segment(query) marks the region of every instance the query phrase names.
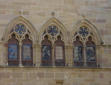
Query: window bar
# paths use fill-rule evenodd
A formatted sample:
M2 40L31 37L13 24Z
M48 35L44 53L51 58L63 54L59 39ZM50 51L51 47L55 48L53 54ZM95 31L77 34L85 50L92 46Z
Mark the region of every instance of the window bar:
M19 45L19 55L20 53L19 57L20 55L19 60L19 66L22 67L23 66L22 63L22 55L21 57L22 53L21 55L22 47L22 42L20 40Z

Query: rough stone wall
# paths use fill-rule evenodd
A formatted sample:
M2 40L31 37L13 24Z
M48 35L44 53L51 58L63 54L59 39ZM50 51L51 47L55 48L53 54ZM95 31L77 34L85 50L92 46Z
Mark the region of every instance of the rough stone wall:
M56 13L55 14L55 17L66 27L68 31L72 31L74 28L74 27L78 21L84 18L89 20L92 24L96 26L99 31L99 33L103 36L101 36L104 43L109 45L111 43L110 39L111 41L110 33L111 33L110 29L111 25L110 26L111 18L110 20L111 13L111 9L110 4L111 6L111 1L109 0L81 0L83 1L77 0L46 0L48 1L40 0L26 0L28 1L22 0L10 0L12 1L6 0L0 0L0 29L2 32L1 34L0 32L1 38L3 35L3 30L4 32L7 26L11 21L12 20L16 17L22 15L28 20L29 20L36 29L39 32L44 23L51 18L52 18L52 12Z
M102 68L110 68L111 66L111 15L111 0L0 0L0 65L4 66L5 65L7 64L7 47L6 49L5 43L2 39L4 35L5 31L9 29L8 26L16 17L22 16L30 22L34 27L37 31L37 33L39 33L42 27L50 18L54 17L60 21L64 26L67 30L67 34L70 34L75 28L77 23L82 20L87 19L89 21L96 27L101 39L104 43L97 48L99 53L98 54L99 61L97 61L101 64ZM1 67L0 70L0 85L32 85L30 84L37 85L57 85L56 81L63 81L63 84L66 85L111 85L111 79L110 81L111 73L111 69L84 69L64 68L38 68L40 67L32 68L20 68L14 67L16 68ZM40 45L35 45L35 48L37 48L35 53L36 57L34 57L34 63L36 63L38 67L40 63L40 55L41 57L40 50ZM67 46L66 48L67 54L68 52L67 57L72 57L72 50L71 46ZM70 67L71 65L71 58L67 58L67 64L68 62ZM64 44L70 44L68 42Z
M6 59L6 57L4 60L4 56L7 56L5 48L3 46L4 42L2 41L5 31L9 29L8 26L16 17L22 16L29 21L32 25L37 31L39 33L42 28L42 27L47 21L53 17L54 17L60 21L64 26L67 30L67 35L68 37L75 28L77 23L82 20L85 19L86 19L89 21L97 28L98 34L103 42L103 45L100 45L102 46L97 48L100 49L99 52L98 57L99 55L99 62L101 63L102 67L110 67L111 63L110 61L111 59L110 55L111 49L111 45L110 47L111 41L111 29L110 31L111 25L110 26L111 18L111 1L109 0L81 0L46 0L48 1L40 0L26 0L28 1L22 0L10 0L12 1L6 0L0 0L0 42L1 40L0 49L0 60L1 66ZM72 55L70 54L66 54L67 56ZM66 42L65 44L71 44L67 42ZM37 49L38 51L41 49ZM39 52L38 54L40 54Z
M58 85L58 83L56 82L60 81L64 84L62 85L111 85L111 76L110 72L111 74L111 69L81 69L65 68L29 68L31 67L27 68L18 68L14 67L16 68L0 68L0 85L45 85L43 84L48 85Z

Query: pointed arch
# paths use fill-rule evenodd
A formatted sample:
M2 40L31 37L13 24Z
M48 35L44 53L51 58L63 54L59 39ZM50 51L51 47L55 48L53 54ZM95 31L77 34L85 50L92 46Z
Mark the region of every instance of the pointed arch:
M54 55L55 65L58 66L65 66L65 45L63 41L61 40L61 36L58 36L56 41L54 43Z
M80 27L84 26L88 28L90 32L91 31L93 34L94 32L95 42L98 46L99 45L103 42L101 36L100 38L100 34L96 26L92 24L89 20L85 19L78 21L76 25L74 27L74 31L73 29L71 33L72 39L74 37L74 33L76 33L79 29Z
M42 40L41 41L42 38L41 37L43 33L49 26L53 25L57 26L62 33L63 34L62 38L63 37L64 40L67 40L65 39L64 38L66 38L66 32L67 32L65 27L59 20L54 17L50 19L42 26L42 27L39 33L39 42L40 40L39 44Z
M96 56L97 58L96 53L96 46L94 42L92 41L92 37L90 36L89 35L88 40L86 43L86 62L87 66L94 67L98 66L97 65L97 61Z
M14 18L8 25L5 32L3 36L3 40L6 41L7 41L9 37L7 36L9 35L11 30L12 30L15 25L21 23L25 25L27 29L31 32L31 35L29 36L31 36L33 41L36 41L37 39L37 32L33 25L26 19L24 17L20 16L15 18Z

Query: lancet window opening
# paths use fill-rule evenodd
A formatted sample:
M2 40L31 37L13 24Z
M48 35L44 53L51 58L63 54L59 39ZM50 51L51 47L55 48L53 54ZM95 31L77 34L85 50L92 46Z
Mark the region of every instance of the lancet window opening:
M94 36L93 32L90 31L86 26L82 26L82 28L81 26L77 32L76 31L74 35L73 46L74 46L73 50L73 54L74 60L73 59L74 65L75 66L80 67L81 66L92 67L96 67L97 66L96 53L96 45L94 41L93 40Z
M48 28L43 32L42 36L44 37L41 44L42 46L41 50L42 49L41 53L42 57L41 59L42 59L42 63L43 67L44 65L45 64L45 66L50 66L46 64L48 63L46 63L43 63L44 60L47 62L49 61L50 65L61 66L65 66L65 49L64 51L65 47L64 42L61 37L63 36L63 35L60 29L55 25L52 25L48 26ZM48 60L49 58L50 60ZM48 57L49 56L51 57Z
M24 24L20 23L18 24L16 24L12 29L10 32L9 36L8 45L8 65L14 66L15 65L19 65L28 66L33 65L33 56L32 58L33 54L33 49L32 47L33 43L30 36L30 32L26 27Z

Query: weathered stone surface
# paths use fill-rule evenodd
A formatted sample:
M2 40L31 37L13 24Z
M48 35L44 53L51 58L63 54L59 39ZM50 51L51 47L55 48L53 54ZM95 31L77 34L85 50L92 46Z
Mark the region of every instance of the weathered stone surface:
M57 85L55 81L63 81L63 85L111 85L111 54L111 0L0 0L0 66L3 66L3 68L0 68L0 85ZM20 16L22 16L23 22L23 23L27 25L33 33L30 33L32 37L34 33L35 32L36 37L33 37L34 41L34 44L33 49L34 47L33 59L34 67L32 68L20 67L6 68L8 59L8 46L4 46L7 42L9 40L5 40L5 38L9 38L9 35L7 31L11 30L15 24L20 23L22 23L15 19L17 18L21 19ZM98 41L93 41L96 42L97 52L97 60L98 66L99 64L101 68L110 68L108 69L84 69L79 68L75 69L73 67L73 57L74 59L73 52L73 36L80 26L82 26L82 21L83 21L86 20L84 25L90 25L91 32L95 33L94 38L98 37ZM40 67L41 63L41 43L42 37L41 39L42 34L44 31L50 24L58 25L64 34L63 36L63 40L66 46L65 47L65 52L66 66L68 66L68 68L64 67L65 68L49 67ZM30 23L32 27L29 26L29 22ZM52 46L53 50L54 46Z

